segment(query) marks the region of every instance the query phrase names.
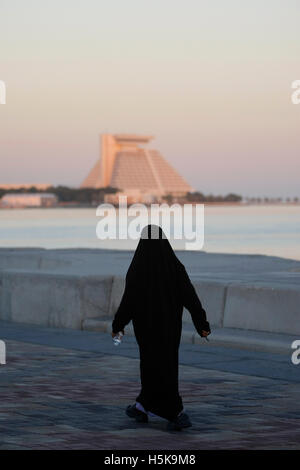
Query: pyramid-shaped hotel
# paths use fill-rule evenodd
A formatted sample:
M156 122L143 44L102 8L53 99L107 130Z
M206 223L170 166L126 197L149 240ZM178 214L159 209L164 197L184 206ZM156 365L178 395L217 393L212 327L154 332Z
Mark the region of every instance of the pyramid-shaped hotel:
M194 190L164 158L157 150L151 150L144 146L154 137L128 134L103 134L101 137L101 157L89 173L82 183L80 187L99 188L111 187L118 188L119 192L115 194L106 194L106 202L116 202L117 196L124 193L128 198L128 202L146 202L161 201L165 195L171 195L175 198L183 196L188 192Z

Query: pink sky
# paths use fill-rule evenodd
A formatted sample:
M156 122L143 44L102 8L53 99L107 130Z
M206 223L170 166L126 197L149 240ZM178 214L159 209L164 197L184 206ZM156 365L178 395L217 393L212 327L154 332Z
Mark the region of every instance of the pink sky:
M206 193L225 194L231 191L247 196L263 196L300 197L299 181L300 167L300 105L291 104L291 82L300 78L299 56L300 52L299 1L240 2L236 0L222 1L160 1L146 2L113 0L105 3L88 0L84 2L54 1L49 5L35 1L2 0L0 11L0 79L5 81L7 88L7 105L0 105L0 183L41 182L78 186L99 156L99 133L141 133L157 136L152 143L195 188Z

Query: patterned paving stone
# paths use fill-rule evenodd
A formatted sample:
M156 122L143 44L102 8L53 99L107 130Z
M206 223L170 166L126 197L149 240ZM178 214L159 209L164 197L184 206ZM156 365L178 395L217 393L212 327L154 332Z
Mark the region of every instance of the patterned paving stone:
M139 361L137 357L129 357L118 353L110 354L111 349L97 351L79 350L7 339L7 364L0 367L0 449L129 449L180 449L184 450L205 449L300 449L300 404L299 400L300 382L290 381L284 376L279 379L262 375L261 370L265 370L265 363L257 376L246 367L242 374L242 360L237 374L235 366L229 371L205 368L200 365L181 363L179 368L180 390L184 403L193 423L193 427L181 432L170 432L166 430L166 420L151 418L149 424L138 424L127 417L123 411L129 403L133 403L139 391ZM218 362L225 358L220 348ZM219 352L215 349L213 354L217 357ZM234 355L236 363L238 356L235 351ZM281 356L277 363L283 364Z

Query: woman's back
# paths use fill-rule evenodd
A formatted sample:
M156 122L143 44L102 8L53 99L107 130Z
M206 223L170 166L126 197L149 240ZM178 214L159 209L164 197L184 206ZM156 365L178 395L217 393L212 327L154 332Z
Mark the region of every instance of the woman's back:
M125 290L119 307L113 322L113 333L123 330L124 326L132 320L135 334L140 352L140 369L142 390L135 401L146 410L170 420L175 419L184 407L178 389L178 354L182 324L182 310L185 305L190 311L197 331L201 333L202 329L209 328L205 312L183 265L178 259L160 227L149 225L144 229L126 276Z
M142 334L144 340L151 335L151 341L158 339L162 340L170 336L170 329L175 333L178 340L179 330L181 326L182 301L180 289L183 266L176 256L168 240L165 236L161 228L156 226L147 226L144 230L126 277L126 284L128 288L135 292L132 299L132 320L139 340ZM150 227L154 227L152 235L150 232Z

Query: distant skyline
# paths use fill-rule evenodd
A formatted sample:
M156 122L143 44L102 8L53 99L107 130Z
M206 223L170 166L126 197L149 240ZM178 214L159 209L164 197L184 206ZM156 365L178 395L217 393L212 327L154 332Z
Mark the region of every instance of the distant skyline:
M291 104L291 83L300 77L300 2L296 0L239 1L235 0L184 1L156 0L113 0L109 2L65 0L46 2L35 0L0 0L0 79L6 83L6 105L0 105L0 183L19 183L44 182L78 187L99 155L99 134L104 133L133 133L154 135L155 139L149 147L158 148L164 156L194 188L206 194L238 193L245 197L300 197L300 105Z

